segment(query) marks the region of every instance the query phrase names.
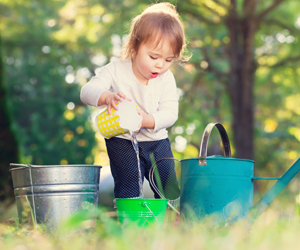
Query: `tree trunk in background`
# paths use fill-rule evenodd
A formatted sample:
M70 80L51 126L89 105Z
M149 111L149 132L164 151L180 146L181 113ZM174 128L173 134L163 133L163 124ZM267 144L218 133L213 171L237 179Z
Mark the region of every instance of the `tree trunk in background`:
M242 12L237 10L237 0L231 0L228 6L228 12L223 24L227 27L230 42L227 47L225 44L223 48L227 53L230 66L229 73L221 72L211 64L210 55L206 52L203 57L210 63L206 71L214 73L222 84L224 84L227 92L230 98L233 117L232 126L234 137L234 144L236 149L235 158L254 159L254 98L253 94L254 80L254 76L256 69L256 64L254 56L254 37L259 19L256 12L257 0L244 0L243 5ZM184 13L191 14L200 20L210 25L216 25L212 20L205 18L199 10L199 6L205 7L206 11L211 9L203 4L189 0L182 2L178 1L178 9ZM214 1L220 5L224 7L224 5L218 1ZM211 13L215 14L214 9Z
M9 164L13 162L17 163L19 154L18 153L18 146L16 138L11 125L12 125L11 118L9 114L8 109L6 93L6 89L4 83L4 69L2 57L2 50L1 35L0 38L0 200L2 201L7 198L13 198L13 190L11 176L10 171L9 173L10 166Z
M256 69L254 57L253 46L254 37L256 25L255 12L255 0L253 6L244 6L245 11L242 18L238 17L235 4L233 4L226 21L226 25L228 29L228 33L230 38L229 57L231 69L229 75L228 93L229 93L233 115L233 122L232 122L236 151L235 158L254 159L254 147L253 143L254 137L254 102L253 97L254 75Z

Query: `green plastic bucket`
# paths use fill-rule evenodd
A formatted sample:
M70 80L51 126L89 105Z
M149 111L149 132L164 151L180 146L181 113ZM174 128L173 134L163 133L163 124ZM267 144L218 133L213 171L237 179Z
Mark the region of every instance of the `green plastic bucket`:
M136 224L139 226L147 226L151 224L163 224L166 212L167 207L168 199L124 199L118 198L120 199L116 199L117 210L118 212L118 216L120 223L124 225L131 224Z

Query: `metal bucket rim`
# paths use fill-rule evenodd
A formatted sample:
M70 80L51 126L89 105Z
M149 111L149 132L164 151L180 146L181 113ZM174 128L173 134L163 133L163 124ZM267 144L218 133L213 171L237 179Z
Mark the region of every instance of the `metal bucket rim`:
M65 165L38 165L22 164L10 163L10 166L18 166L20 167L10 169L9 171L12 171L24 169L31 167L32 168L52 168L59 167L57 168L66 167L89 167L102 168L102 166L98 165L89 165L83 164Z
M207 161L216 160L228 160L239 161L243 161L255 163L255 161L254 160L246 159L234 158L230 158L222 156L218 157L210 156L206 158ZM198 158L191 158L187 159L182 159L181 162L183 161L194 160L198 161L200 159Z
M165 201L170 199L164 199L158 198L160 199L152 198L115 198L115 200L134 200L145 201L149 201L154 200L152 201L157 201L161 200L159 201Z

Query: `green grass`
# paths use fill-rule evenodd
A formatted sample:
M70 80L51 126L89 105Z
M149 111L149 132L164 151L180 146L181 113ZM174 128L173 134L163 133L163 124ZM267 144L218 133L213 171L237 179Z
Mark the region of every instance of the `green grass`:
M292 249L298 247L298 238L300 234L300 229L299 218L294 215L292 216L284 215L277 209L269 209L252 224L245 220L231 225L226 224L222 225L215 225L209 218L205 221L201 223L189 223L182 221L178 224L174 223L173 214L169 213L163 226L154 226L146 228L128 227L122 227L117 221L113 212L107 212L101 209L97 211L98 220L95 227L90 228L91 224L85 220L89 219L90 214L81 213L64 222L58 230L50 233L43 230L43 227L39 227L37 231L25 227L21 228L17 228L14 220L8 220L3 218L0 224L0 249L10 250L11 249L23 250L32 249L70 249L74 250L81 249L99 249L108 250L119 249L126 250L143 249L147 250L160 249L251 249ZM13 214L9 209L9 216Z

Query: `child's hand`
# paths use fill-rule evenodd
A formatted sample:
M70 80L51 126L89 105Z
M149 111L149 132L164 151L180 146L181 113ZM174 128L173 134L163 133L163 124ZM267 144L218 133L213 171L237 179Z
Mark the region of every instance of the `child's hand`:
M144 127L144 123L143 122L145 118L147 115L147 113L141 109L139 108L137 108L137 112L141 117L142 115L142 120L140 124L139 125L139 129ZM137 130L136 132L138 132Z
M140 128L138 130L134 131L134 133L138 133L141 128L142 128L143 120L143 113L146 114L144 111L139 108L137 108L137 112L141 117L142 115L142 120L138 126Z
M154 117L150 114L148 114L143 110L139 108L137 108L137 112L141 117L142 115L142 121L140 125L140 128L144 128L153 129L155 125Z
M140 128L138 130L134 131L134 133L138 133L140 131L142 124L142 122L141 122L138 127Z
M101 96L101 99L103 98L104 100L104 104L108 105L107 106L107 109L109 116L111 113L112 106L116 111L117 109L118 111L117 102L121 102L125 99L128 99L126 100L131 101L131 99L127 98L124 93L120 92L117 94L112 92L106 91L108 92L104 92ZM105 96L102 97L102 95L103 95Z

